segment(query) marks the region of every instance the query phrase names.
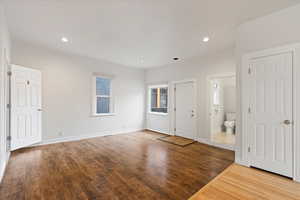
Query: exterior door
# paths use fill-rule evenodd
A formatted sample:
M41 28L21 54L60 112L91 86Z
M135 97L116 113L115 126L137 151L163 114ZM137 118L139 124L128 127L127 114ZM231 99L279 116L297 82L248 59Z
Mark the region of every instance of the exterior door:
M174 132L175 130L175 135L191 139L195 139L196 126L195 107L195 89L194 82L190 81L192 82L187 82L179 83L175 84L175 127Z
M35 143L41 142L41 73L40 71L14 65L12 65L11 69L12 73L11 80L11 150L14 150L31 145Z
M249 73L251 93L250 97L249 116L248 121L249 123L248 132L250 136L250 152L251 166L257 167L269 171L290 177L293 177L293 145L292 141L293 135L293 104L292 100L293 94L293 80L292 76L293 70L293 57L292 53L283 53L276 55L272 55L251 60L250 64Z

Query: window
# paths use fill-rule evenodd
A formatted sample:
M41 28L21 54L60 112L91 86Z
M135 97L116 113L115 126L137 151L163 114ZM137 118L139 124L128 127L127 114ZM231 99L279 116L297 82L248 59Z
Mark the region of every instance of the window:
M94 83L93 92L94 93L93 100L93 115L104 115L111 114L113 113L112 90L112 79L110 78L99 76L94 76L93 79L93 85Z
M151 86L150 88L149 86L150 106L150 112L153 113L160 113L164 114L168 113L168 87L166 86Z

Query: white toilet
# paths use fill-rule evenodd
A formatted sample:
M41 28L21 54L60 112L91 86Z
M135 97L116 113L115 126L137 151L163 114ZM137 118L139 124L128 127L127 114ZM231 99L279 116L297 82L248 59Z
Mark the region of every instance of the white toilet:
M226 122L225 120L224 125L226 129L226 133L229 134L234 134L235 125L236 121L236 113L229 112L231 113L226 113Z

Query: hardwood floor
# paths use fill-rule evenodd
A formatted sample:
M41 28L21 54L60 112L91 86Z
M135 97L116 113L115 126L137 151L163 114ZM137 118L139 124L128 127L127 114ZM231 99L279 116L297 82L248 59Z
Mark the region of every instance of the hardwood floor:
M236 138L235 134L229 134L225 132L218 132L220 133L213 134L211 140L212 138L212 141L216 143L223 144L234 145L235 143L235 136Z
M55 144L24 149L12 153L3 181L0 186L0 199L7 200L87 200L119 200L155 199L162 200L186 200L231 164L235 154L231 151L220 149L197 143L182 147L164 142L156 139L164 135L151 132L138 132L136 133L102 137L73 142Z
M300 200L300 184L293 181L287 178L277 175L256 169L244 167L236 164L233 164L223 172L216 178L204 187L197 193L190 198L190 200Z

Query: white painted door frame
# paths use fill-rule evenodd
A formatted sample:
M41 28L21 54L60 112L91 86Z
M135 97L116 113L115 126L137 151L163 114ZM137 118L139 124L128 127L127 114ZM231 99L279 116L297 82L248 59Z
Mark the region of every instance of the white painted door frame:
M9 152L10 148L10 105L10 74L9 76L10 67L9 60L7 56L7 51L8 50L4 49L3 56L3 60L4 72L3 70L4 75L3 79L3 83L4 97L3 95L4 101L3 103L4 109L3 108L4 114L4 118L3 116L4 122L4 134L3 134L5 142L6 148L6 152Z
M170 104L170 108L172 108L170 112L170 117L171 117L170 121L171 121L170 125L171 129L171 135L176 135L175 132L176 123L175 125L176 119L175 114L176 114L174 110L175 110L175 101L176 97L175 88L176 84L192 82L194 87L194 104L193 106L195 111L194 116L194 138L192 138L196 141L198 140L197 135L198 128L197 125L197 121L198 117L197 112L198 112L197 105L197 80L195 79L183 79L185 80L176 81L172 81L171 83L171 87L169 93L172 98Z
M238 150L241 156L241 159L235 161L243 165L250 167L250 157L248 152L249 142L249 134L247 130L247 119L249 100L249 95L248 91L251 86L249 83L248 73L249 65L250 60L254 58L267 56L285 53L290 52L293 56L293 118L294 122L293 127L293 177L294 180L300 182L300 117L297 115L300 114L300 103L296 103L300 101L300 44L292 44L294 45L289 45L260 51L252 53L247 54L242 57L241 82L241 91L240 95L241 101L241 120L240 120L242 124L240 133L238 133L238 138L242 137L241 138Z
M209 124L210 122L209 131L209 142L211 145L226 149L234 151L235 147L235 145L223 144L216 143L211 140L211 136L212 132L211 128L212 126L211 112L212 102L211 85L211 81L214 79L219 79L234 78L232 77L236 78L236 74L234 73L225 73L223 74L219 74L207 76L207 103L208 108L207 111L207 116L209 116Z

